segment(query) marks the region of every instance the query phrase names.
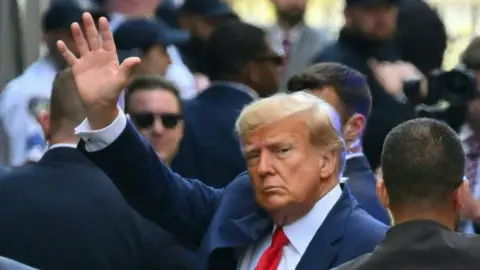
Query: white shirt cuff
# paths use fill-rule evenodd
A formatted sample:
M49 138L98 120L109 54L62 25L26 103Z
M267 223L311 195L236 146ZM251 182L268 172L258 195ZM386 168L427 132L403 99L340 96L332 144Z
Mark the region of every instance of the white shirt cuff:
M92 130L88 119L85 119L79 126L75 128L75 134L81 137L85 142L85 149L89 152L93 152L101 150L105 148L114 142L120 135L126 127L127 123L127 118L123 112L119 107L119 113L116 119L108 126L100 130Z

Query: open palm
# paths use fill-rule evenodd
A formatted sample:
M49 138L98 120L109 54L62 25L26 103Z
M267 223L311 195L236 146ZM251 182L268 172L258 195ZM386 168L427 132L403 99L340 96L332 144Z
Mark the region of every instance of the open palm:
M71 67L75 80L79 97L87 110L92 108L109 107L116 106L119 97L121 92L124 88L129 74L134 65L140 62L140 58L128 58L120 66L118 59L112 33L109 28L108 21L104 18L100 18L99 23L99 31L97 31L94 20L89 13L83 14L84 32L78 23L72 24L72 33L80 55L78 59L61 40L57 43L57 47L67 62ZM83 33L86 33L86 39Z

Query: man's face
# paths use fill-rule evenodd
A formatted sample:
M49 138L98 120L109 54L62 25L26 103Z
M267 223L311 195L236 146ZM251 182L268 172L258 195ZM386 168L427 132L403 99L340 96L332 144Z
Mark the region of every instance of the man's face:
M160 158L169 164L173 159L177 152L179 143L183 135L183 131L184 125L181 119L180 106L174 94L166 90L158 89L152 90L138 90L131 95L128 102L129 113L133 123L144 137L147 139L157 152Z
M287 23L292 26L297 24L302 21L303 21L304 15L306 8L306 0L271 0L272 4L274 5L279 19Z
M331 177L333 173L325 175L324 169L326 165L324 154L318 149L312 147L309 136L309 129L302 116L296 115L268 125L253 132L245 142L244 150L248 168L257 201L263 208L269 212L282 211L300 206L313 205L327 183L325 179Z
M161 45L156 45L151 47L142 58L142 61L139 73L148 74L153 74L163 76L165 76L168 68L171 63L171 60L169 56L165 47Z
M349 25L353 28L359 31L364 35L372 39L381 41L390 39L395 33L397 21L397 8L395 5L386 3L369 6L352 7L347 9L346 13L345 13L347 25Z
M72 35L70 29L64 29L51 31L45 34L44 39L50 55L55 63L58 69L63 69L67 67L67 63L65 61L63 57L58 50L56 44L58 40L62 40L72 53L78 57L79 57L79 53Z
M258 94L262 97L267 97L274 94L278 91L279 79L279 68L283 61L283 57L276 53L267 41L265 41L265 47L267 48L264 53L260 54L256 59L252 59L251 63L248 66L248 74L250 83L249 85L251 88L256 90Z

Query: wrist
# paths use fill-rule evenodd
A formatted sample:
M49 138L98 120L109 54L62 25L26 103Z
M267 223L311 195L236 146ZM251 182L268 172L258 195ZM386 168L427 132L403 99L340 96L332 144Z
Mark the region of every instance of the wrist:
M89 123L92 130L100 130L105 128L109 126L117 118L119 111L118 106L117 108L116 103L114 107L105 107L87 110L87 118Z

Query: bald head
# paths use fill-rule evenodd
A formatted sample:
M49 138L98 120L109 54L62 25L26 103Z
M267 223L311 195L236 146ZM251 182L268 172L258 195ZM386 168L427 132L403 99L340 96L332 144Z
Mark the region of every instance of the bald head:
M86 115L84 109L77 93L76 85L74 79L73 74L70 68L59 72L54 80L52 93L50 103L50 132L52 135L61 131L70 131L73 135L74 128L80 124L85 119Z

